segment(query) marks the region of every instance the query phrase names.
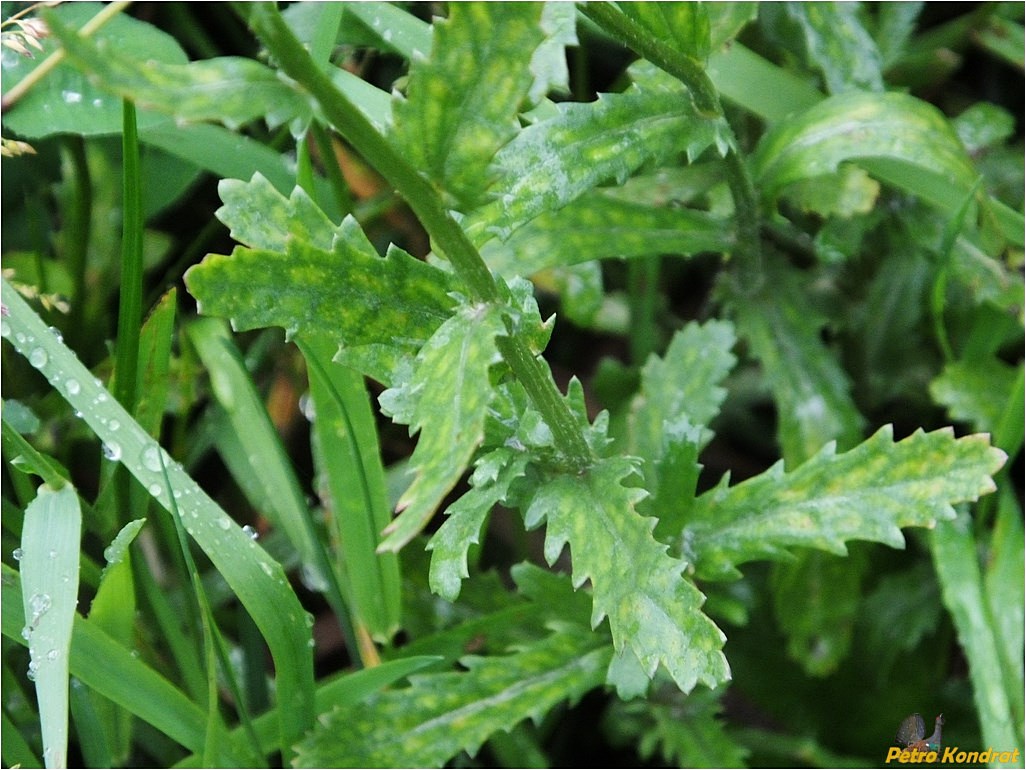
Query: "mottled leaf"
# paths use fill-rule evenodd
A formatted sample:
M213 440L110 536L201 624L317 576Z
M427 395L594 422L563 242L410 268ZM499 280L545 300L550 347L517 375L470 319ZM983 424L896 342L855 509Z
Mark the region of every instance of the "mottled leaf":
M285 252L288 239L300 241L326 251L330 250L339 229L323 212L302 188L296 187L289 198L284 197L263 175L255 174L248 182L232 179L222 179L218 185L218 192L223 204L215 213L218 219L229 228L232 238L244 245L256 249Z
M628 258L666 254L692 255L703 252L727 252L733 247L732 226L727 221L704 212L691 209L630 202L597 191L586 193L557 212L543 213L518 230L504 243L495 238L482 246L482 255L493 270L503 275L531 275L545 268L571 265L587 260L615 257Z
M449 601L455 601L459 594L462 579L469 577L467 556L470 545L480 543L480 533L488 514L494 505L505 501L510 485L524 474L529 455L506 447L499 447L486 454L478 461L470 481L473 488L448 507L445 521L427 545L427 549L433 551L429 576L429 584L432 590Z
M858 161L872 173L887 172L887 179L952 213L960 207L976 181L977 173L950 123L938 109L923 101L902 93L866 93L852 92L834 96L780 122L764 135L752 159L753 173L765 198L772 198L783 188L796 181L834 172L843 161ZM916 173L900 175L895 169L913 167Z
M118 39L109 40L85 38L63 24L53 15L47 14L54 35L63 44L69 60L88 73L105 89L136 102L140 107L171 114L184 121L218 121L233 129L264 116L271 125L278 125L294 118L308 118L313 110L304 96L285 81L273 70L251 58L239 57L223 57L180 64L164 63L151 58L135 57L121 53Z
M611 654L604 638L579 626L569 625L511 655L488 657L464 657L461 662L467 671L410 676L411 688L377 693L358 706L337 709L321 718L312 733L298 746L298 767L440 767L463 749L473 755L494 732L506 731L525 718L541 719L551 708L566 700L576 701L587 691L601 684Z
M496 357L495 337L505 332L503 320L504 309L496 305L463 305L435 332L418 354L412 379L381 397L382 406L399 402L401 415L412 415L411 429L421 431L417 446L410 460L410 470L416 477L400 499L397 508L400 513L385 530L386 538L378 549L397 551L424 527L446 495L459 479L484 436L484 422L492 391L487 372ZM395 406L387 409L395 415Z
M430 57L412 59L407 98L394 104L395 139L409 161L455 199L458 209L471 207L488 183L486 171L496 151L515 135L520 128L516 116L534 80L524 51L534 51L543 40L541 3L455 3L449 7L449 19L434 22Z
M898 548L905 546L900 527L934 525L937 521L952 518L954 503L974 500L995 490L991 477L1006 461L1005 453L990 446L986 435L974 435L956 439L950 429L916 433L895 444L890 426L886 426L860 445L844 454L836 454L832 443L795 470L785 473L781 461L762 474L731 487L725 481L698 498L692 517L683 534L682 551L705 577L725 577L734 574L737 564L757 559L783 558L789 546L807 546L845 555L845 541L853 539L875 541Z
M731 351L735 341L732 324L725 321L710 321L703 326L693 322L677 332L663 357L650 356L643 369L641 387L631 406L627 424L627 452L642 457L642 468L650 498L642 502L642 511L654 513L661 522L656 534L662 536L665 530L680 532L684 514L692 502L700 467L697 462L698 454L711 437L711 432L704 428L716 415L727 392L719 385L737 361Z
M829 92L833 94L856 90L871 91L883 91L881 55L874 40L862 24L860 16L864 11L858 4L839 2L787 2L782 4L782 8L800 32L810 64L822 72Z
M666 554L666 547L655 540L651 531L656 522L638 515L633 506L645 494L641 489L624 487L621 481L635 470L632 463L622 457L599 461L581 475L556 477L539 483L524 516L528 528L546 521L545 556L550 565L559 557L565 545L570 545L575 587L591 581L593 593L593 626L608 616L615 649L633 652L650 678L661 663L681 690L687 693L700 681L711 687L729 678L729 668L721 650L726 637L700 610L704 597L682 574L687 564Z
M230 256L213 254L187 272L186 282L203 313L230 318L236 331L279 325L291 333L306 331L330 335L345 345L383 344L400 351L415 352L451 314L453 281L451 275L415 259L393 247L386 258L379 257L353 218L347 218L342 224L331 251L301 241L288 239L284 252L237 247Z
M561 208L598 184L614 179L621 183L646 161L663 159L677 152L684 152L692 159L716 141L718 124L698 116L683 86L673 78L649 73L621 94L601 94L595 103L559 103L556 116L525 128L494 157L499 178L489 191L493 200L473 215L469 229L479 242L492 233L506 239L518 226L544 212Z
M706 5L696 3L672 3L643 1L624 3L619 6L622 12L644 28L656 38L669 45L678 52L694 59L702 60L708 55L710 48L710 20Z
M750 344L751 353L761 362L764 376L772 390L778 413L778 435L785 461L791 466L808 458L829 441L837 441L843 450L851 447L861 439L863 419L851 398L848 376L819 336L826 320L809 307L806 294L789 271L772 270L766 279L771 289L754 296L738 298L733 304L739 335Z

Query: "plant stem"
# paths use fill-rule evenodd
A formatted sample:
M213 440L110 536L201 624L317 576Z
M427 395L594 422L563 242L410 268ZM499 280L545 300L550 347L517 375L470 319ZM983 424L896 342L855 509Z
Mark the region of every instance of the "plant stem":
M761 255L758 199L749 172L740 153L737 140L726 120L716 89L699 61L664 43L609 3L586 2L578 6L582 13L624 44L669 74L680 80L690 91L696 108L703 117L723 121L723 129L730 146L726 159L727 180L734 202L738 233L736 256L741 284L751 292L761 281Z
M405 199L432 238L435 248L448 259L476 302L501 302L503 294L487 266L460 226L446 209L439 194L374 127L318 66L288 27L273 3L259 3L243 8L249 12L249 25L278 62L281 69L312 95L328 120L363 157L370 162ZM574 467L583 468L591 461L591 452L582 432L546 369L518 337L499 339L499 350L529 394L552 431L557 445Z

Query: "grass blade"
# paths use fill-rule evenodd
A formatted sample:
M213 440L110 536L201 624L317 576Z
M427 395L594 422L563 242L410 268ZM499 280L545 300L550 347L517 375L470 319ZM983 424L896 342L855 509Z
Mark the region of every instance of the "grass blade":
M96 434L167 511L171 508L160 463L164 462L173 492L182 496L179 506L185 517L188 531L230 586L256 622L268 644L275 666L279 709L281 748L288 763L292 758L291 746L306 732L313 720L313 674L309 617L288 584L281 566L267 555L161 448L107 392L64 344L58 340L5 279L0 297L9 315L1 319L0 332L54 386Z
M307 362L311 392L316 414L313 421L315 457L324 476L336 534L341 548L339 563L344 565L346 583L356 622L365 625L372 636L382 641L388 640L398 630L400 617L400 576L397 556L393 553L376 553L380 533L388 524L391 518L374 419L362 377L357 372L330 362L337 345L315 335L305 335L297 342Z
M75 488L67 484L56 490L42 485L36 498L26 509L21 543L23 552L20 568L24 590L22 599L27 623L22 633L28 639L31 658L29 673L35 679L44 749L43 757L46 767L67 767L69 695L69 655L73 622L77 600L81 527L81 513Z

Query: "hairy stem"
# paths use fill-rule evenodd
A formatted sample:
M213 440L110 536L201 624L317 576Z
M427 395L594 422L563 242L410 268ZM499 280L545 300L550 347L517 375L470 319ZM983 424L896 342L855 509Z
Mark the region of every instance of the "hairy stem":
M485 302L502 301L503 294L487 266L460 226L446 209L439 194L373 126L332 82L330 78L316 63L288 27L273 3L261 3L244 7L251 27L277 61L280 67L315 99L328 120L352 146L380 172L408 203L431 237L435 248L450 262L475 300ZM562 398L549 372L535 357L520 338L510 337L507 342L500 340L500 350L516 376L527 390L552 432L558 446L573 466L581 469L591 461L591 453L583 434Z

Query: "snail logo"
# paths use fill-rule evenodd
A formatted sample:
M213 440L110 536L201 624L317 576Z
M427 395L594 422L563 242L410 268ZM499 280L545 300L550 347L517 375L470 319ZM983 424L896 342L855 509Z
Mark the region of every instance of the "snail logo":
M896 762L900 764L951 764L961 766L968 764L1008 763L1019 764L1022 756L1019 748L1010 749L989 747L982 750L966 751L957 746L942 747L942 728L944 724L943 714L936 716L934 730L930 737L925 737L925 723L920 714L914 713L902 721L895 736L895 741L898 745L893 745L888 749L885 764Z
M933 734L928 738L924 738L925 730L925 722L919 713L914 713L903 720L896 735L896 740L898 744L912 750L936 752L940 750L942 738L942 727L944 723L943 714L938 715L935 720L935 726Z

